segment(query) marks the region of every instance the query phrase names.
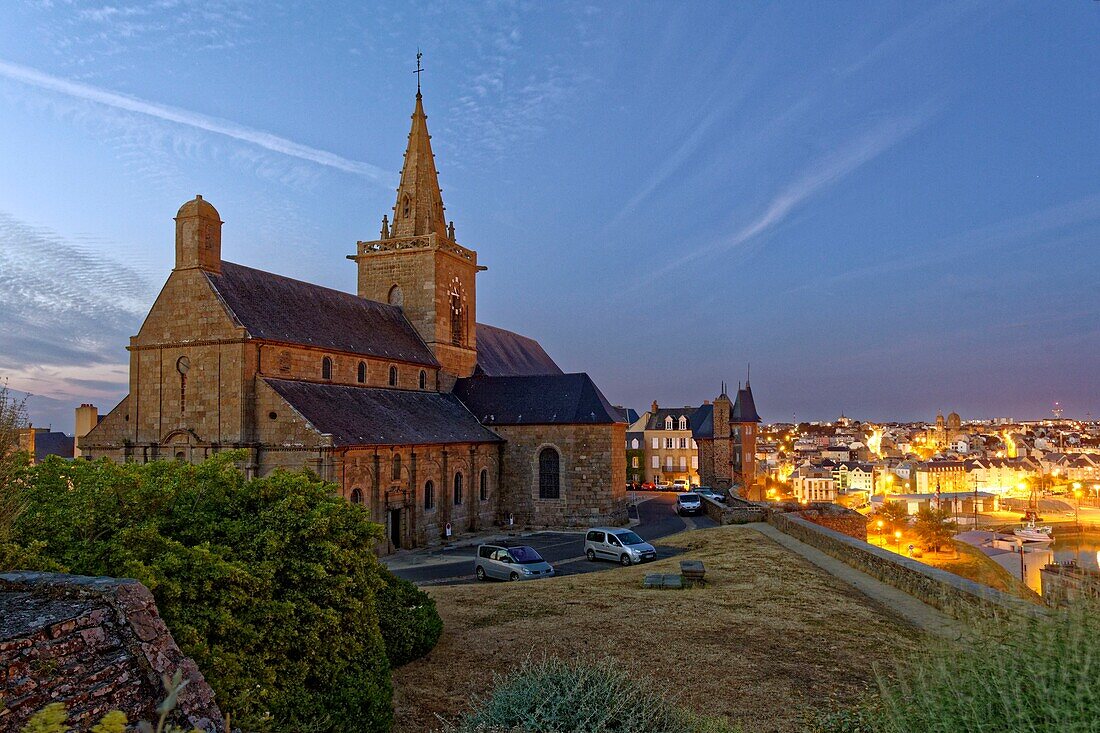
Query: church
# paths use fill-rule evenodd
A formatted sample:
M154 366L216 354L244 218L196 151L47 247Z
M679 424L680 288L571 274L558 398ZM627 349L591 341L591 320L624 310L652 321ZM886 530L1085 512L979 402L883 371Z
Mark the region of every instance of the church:
M136 336L130 339L129 394L80 441L82 456L123 461L177 460L197 463L222 450L245 449L242 470L249 476L263 476L276 469L309 470L336 484L346 500L364 506L386 531L379 552L434 544L458 535L500 525L579 526L626 523L625 415L611 405L587 373L565 374L535 340L476 321L476 277L483 269L476 251L456 242L453 222L447 224L421 95L418 89L392 221L383 215L379 238L356 244L357 294L346 293L222 260L222 220L214 205L198 196L182 205L175 218L175 266Z

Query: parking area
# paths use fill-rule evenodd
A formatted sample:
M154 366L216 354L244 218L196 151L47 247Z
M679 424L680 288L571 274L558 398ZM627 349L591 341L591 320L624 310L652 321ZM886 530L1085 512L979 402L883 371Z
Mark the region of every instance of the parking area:
M415 551L382 559L396 575L418 584L438 585L474 582L473 567L476 545L472 544L453 548ZM689 529L716 526L713 521L704 516L678 517L674 510L676 495L667 493L638 494L637 524L630 528L656 548L659 559L675 556L682 551L677 548L659 544L658 539ZM582 531L544 531L507 537L510 544L524 544L535 548L541 556L554 566L556 575L569 575L618 568L616 563L605 561L590 562L583 555L584 535Z

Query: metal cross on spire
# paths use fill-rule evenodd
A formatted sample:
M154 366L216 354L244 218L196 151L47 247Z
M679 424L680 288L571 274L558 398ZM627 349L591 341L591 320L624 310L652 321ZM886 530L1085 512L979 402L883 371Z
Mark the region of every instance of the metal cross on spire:
M420 75L424 70L421 64L421 60L423 55L419 48L416 55L417 67L414 72L417 76L417 95L419 96L421 92L421 79Z

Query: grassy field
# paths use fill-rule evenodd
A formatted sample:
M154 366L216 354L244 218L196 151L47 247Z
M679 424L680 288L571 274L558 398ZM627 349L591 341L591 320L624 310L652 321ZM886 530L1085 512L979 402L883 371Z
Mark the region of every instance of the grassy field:
M506 672L526 656L614 658L698 712L729 717L750 732L799 731L816 710L856 702L872 688L873 664L914 648L921 634L889 611L752 530L733 526L686 532L661 541L689 550L685 556L643 566L518 584L498 583L430 588L446 625L441 641L431 655L397 670L394 677L397 732L410 733L440 729L437 714L451 720L467 709L473 697L490 689L494 672ZM645 572L677 572L680 558L703 559L710 582L707 587L681 591L646 591L640 587Z
M975 547L960 541L952 541L958 556L945 553L936 554L928 553L918 559L928 564L982 584L1020 597L1035 603L1041 603L1041 597L1014 577L1003 567L995 562Z

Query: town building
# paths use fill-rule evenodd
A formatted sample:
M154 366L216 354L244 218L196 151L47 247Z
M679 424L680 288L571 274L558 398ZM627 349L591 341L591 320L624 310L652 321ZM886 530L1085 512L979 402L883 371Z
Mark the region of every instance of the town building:
M341 292L223 260L220 212L200 195L182 205L175 218L175 266L137 335L130 339L130 392L80 440L84 457L141 462L165 458L195 463L229 448L243 450L246 476L263 476L278 468L309 469L337 486L347 500L365 507L386 529L380 551L436 543L451 535L511 522L541 526L626 522L624 420L585 373L565 374L535 340L477 322L476 275L484 269L475 250L457 242L453 221L447 223L421 95L418 90L392 219L383 215L379 237L356 244L357 294Z
M790 478L790 483L795 499L803 503L816 502L835 502L837 498L837 486L832 470L826 466L816 466L806 462L794 470Z
M702 483L722 491L730 490L744 498L756 501L766 500L764 482L756 479L756 446L758 427L761 419L757 412L750 384L747 379L743 388L739 385L735 402L731 402L723 383L721 394L712 403L703 405L694 412L689 421L692 434L698 446L700 479Z
M645 452L644 469L644 482L659 483L670 483L679 479L698 486L700 481L698 448L690 427L690 420L699 407L661 408L655 400L650 410L642 415L630 429L633 434L641 432Z

